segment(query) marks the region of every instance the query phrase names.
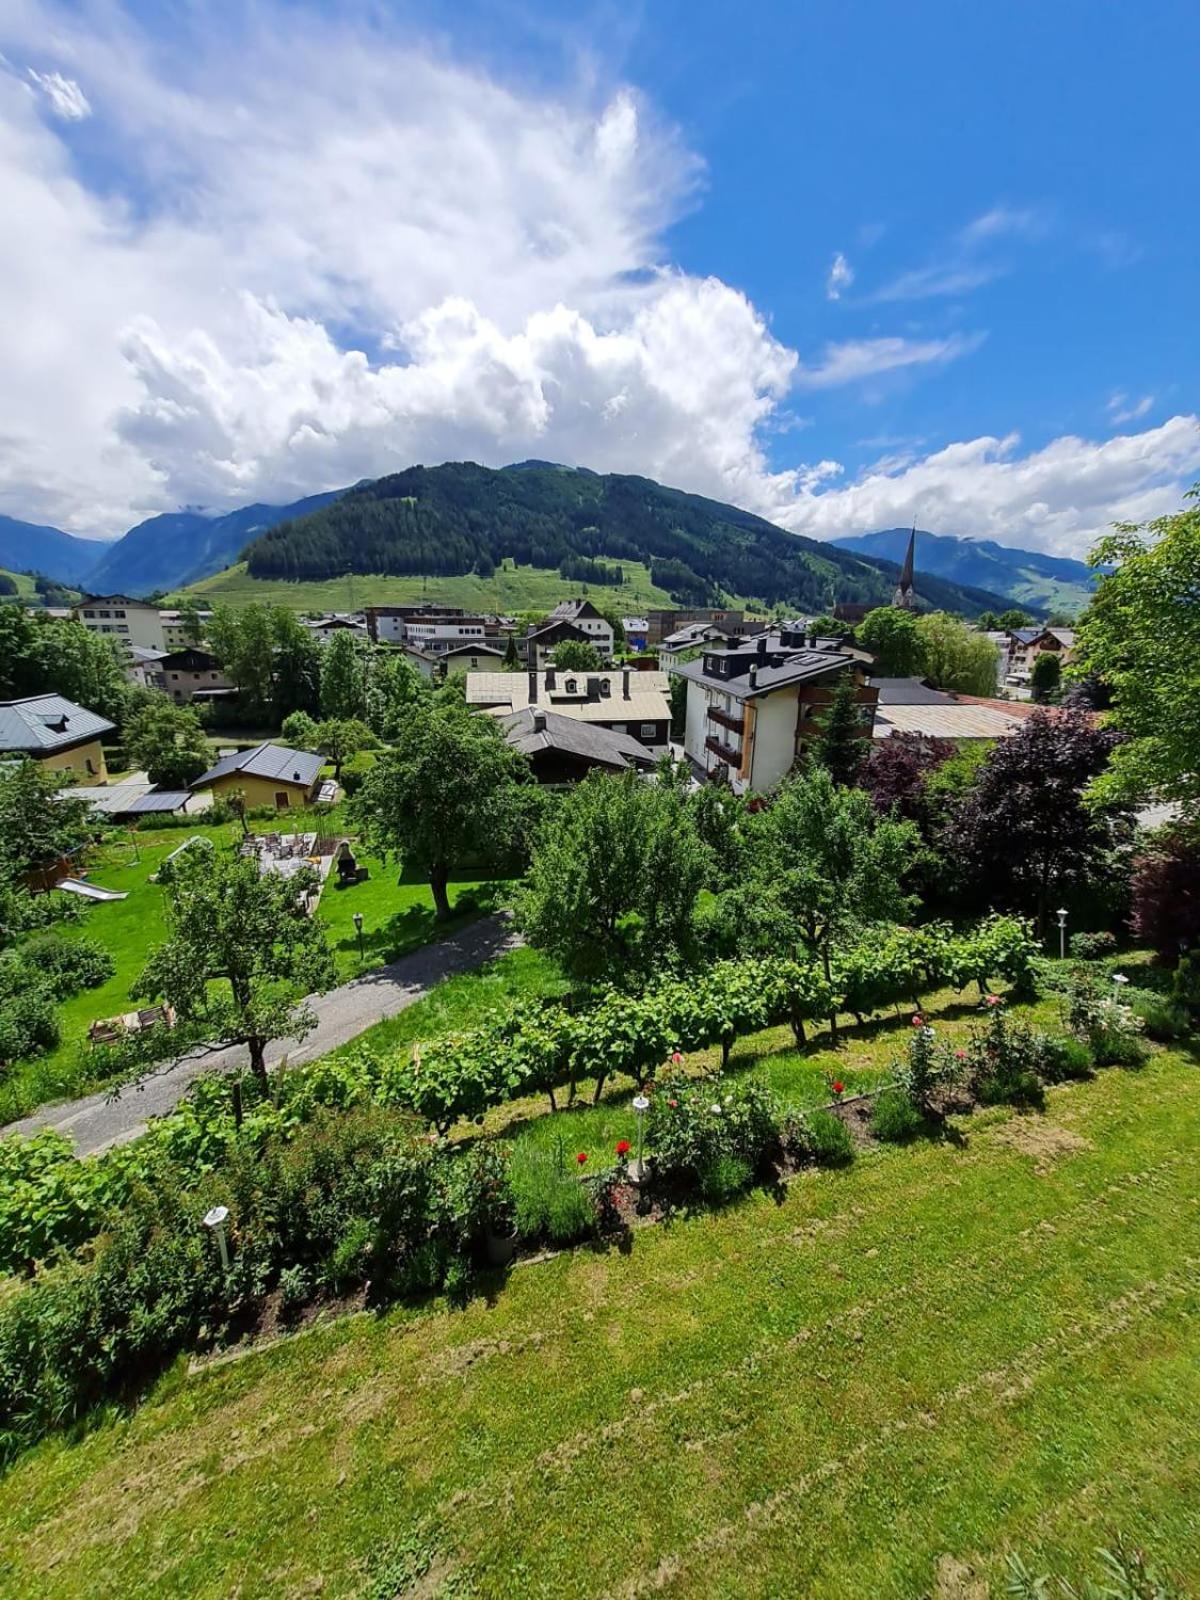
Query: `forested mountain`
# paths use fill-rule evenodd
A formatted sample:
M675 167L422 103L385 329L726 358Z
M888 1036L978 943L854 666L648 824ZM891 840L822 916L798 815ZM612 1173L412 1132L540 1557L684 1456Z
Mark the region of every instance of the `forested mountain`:
M992 540L977 540L917 530L916 567L918 575L929 575L1002 594L1007 601L1036 609L1081 610L1090 598L1097 576L1084 562L1001 545ZM901 527L838 539L835 544L857 554L901 562L911 531Z
M163 514L143 521L105 549L104 555L87 579L92 592L122 592L139 595L170 589L216 572L236 561L243 545L282 520L299 517L328 505L341 490L308 497L284 506L253 504L222 515L192 510Z
M580 561L645 561L654 582L685 603L717 602L725 595L819 611L837 601L886 602L891 598L898 572L895 562L871 560L787 532L745 511L640 478L528 462L495 471L469 462L414 468L359 486L312 514L282 522L248 546L245 556L252 577L312 581L346 573L405 575L489 575L505 557L534 567L567 570ZM918 573L917 594L927 605L972 613L1001 605L1000 595Z
M81 583L95 567L108 547L103 541L80 538L48 525L39 525L0 515L0 566L12 572L34 572L70 584Z

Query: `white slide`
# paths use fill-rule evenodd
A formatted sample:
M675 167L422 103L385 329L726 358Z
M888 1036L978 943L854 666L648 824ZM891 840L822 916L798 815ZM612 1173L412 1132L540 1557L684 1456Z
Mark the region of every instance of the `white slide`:
M96 901L119 901L127 897L127 892L105 889L75 878L65 878L54 885L55 889L77 894Z

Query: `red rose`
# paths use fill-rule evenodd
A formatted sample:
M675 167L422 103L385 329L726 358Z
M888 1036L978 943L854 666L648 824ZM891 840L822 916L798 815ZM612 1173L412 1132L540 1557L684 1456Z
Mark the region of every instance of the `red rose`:
M924 1026L924 1017L919 1013L913 1015L911 1022L913 1027L919 1028Z
M584 1165L588 1159L587 1152L579 1152L576 1157L577 1164Z
M616 1144L615 1149L617 1155L622 1157L629 1153L631 1146L629 1141L622 1139Z
M960 1048L955 1050L954 1054L956 1059L961 1061L967 1059L966 1051Z
M678 1108L678 1100L673 1098L668 1101L669 1107L673 1109Z
M683 1057L681 1053L677 1050L671 1053L671 1062L676 1065L682 1064Z
M989 1007L994 1007L1001 1004L1001 997L993 994L987 997L987 1003Z
M832 1085L832 1092L836 1095L841 1095L844 1091L844 1084L839 1080L835 1080Z

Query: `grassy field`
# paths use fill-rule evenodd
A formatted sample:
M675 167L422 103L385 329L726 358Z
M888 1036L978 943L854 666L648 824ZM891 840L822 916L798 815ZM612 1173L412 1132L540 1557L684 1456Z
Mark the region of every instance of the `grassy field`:
M257 581L248 575L242 562L176 593L173 602L188 594L207 605L219 601L234 606L257 604L281 605L296 610L354 610L369 604L409 604L422 602L503 613L550 609L561 600L586 591L597 601L627 611L672 604L668 593L651 582L648 569L640 563L621 563L626 580L621 587L587 587L562 578L556 570L505 566L487 580L474 575L443 577L352 576L315 582Z
M0 1081L0 1124L17 1119L41 1104L87 1092L99 1085L89 1071L88 1029L93 1021L132 1009L129 990L141 971L152 947L165 936L164 890L150 881L166 856L196 834L230 846L241 833L236 823L213 826L198 823L193 829L144 829L94 849L88 857L89 879L103 887L127 892L125 901L92 903L80 923L61 925L66 937L85 935L99 941L116 960L115 975L102 986L73 996L59 1006L62 1040L54 1052L11 1066ZM357 858L369 869L369 880L342 891L331 873L317 911L332 947L340 983L442 936L503 901L509 885L470 877L455 880L450 887L452 904L469 891L472 896L461 915L441 926L435 922L432 895L424 882L407 873L399 883L396 867L362 852ZM342 820L336 813L318 822L293 812L286 826L337 831ZM364 915L362 954L352 915ZM267 831L269 822L254 822L253 831Z
M624 1249L574 1251L520 1267L455 1311L442 1304L350 1318L190 1376L181 1363L131 1415L110 1415L81 1438L49 1440L23 1458L0 1484L0 1593L38 1597L215 1596L666 1596L977 1600L1004 1593L1004 1555L1020 1550L1035 1568L1078 1577L1118 1532L1145 1545L1185 1595L1200 1588L1200 1126L1194 1058L1157 1051L1149 1067L1051 1090L1044 1114L977 1113L944 1139L866 1154L849 1170L804 1172L781 1193L756 1192L729 1209L635 1231ZM873 1043L850 1041L837 1053L805 1057L805 1070L875 1058ZM746 1045L787 1083L795 1070L764 1036Z

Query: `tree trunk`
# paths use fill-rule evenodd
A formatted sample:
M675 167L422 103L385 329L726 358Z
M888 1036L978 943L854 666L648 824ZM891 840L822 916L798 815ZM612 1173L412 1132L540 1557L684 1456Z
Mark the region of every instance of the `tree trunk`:
M822 962L824 975L828 983L832 984L831 961L828 941L822 944ZM839 1038L836 1008L830 1012L829 1018L831 1042L836 1044Z
M438 922L449 920L452 913L447 891L448 877L448 869L442 864L437 864L429 869L429 881L435 908L435 917Z
M267 1072L265 1060L265 1051L268 1041L260 1037L251 1037L247 1041L251 1069L259 1079L265 1083L267 1076Z

